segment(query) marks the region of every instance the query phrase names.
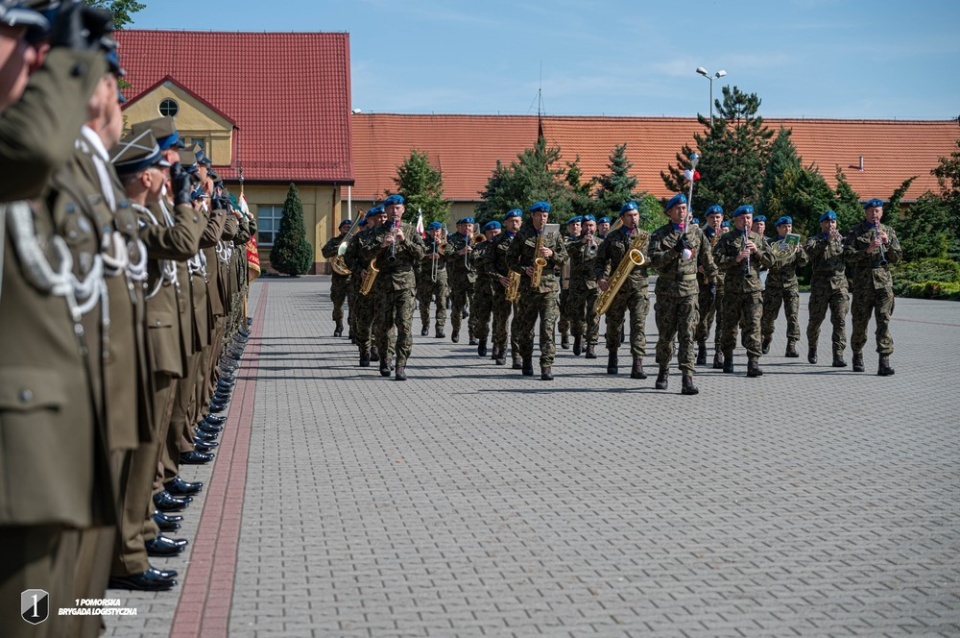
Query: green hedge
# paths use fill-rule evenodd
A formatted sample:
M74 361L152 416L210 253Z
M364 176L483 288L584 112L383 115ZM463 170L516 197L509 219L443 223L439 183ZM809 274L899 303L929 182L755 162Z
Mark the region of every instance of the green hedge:
M940 259L928 258L908 263L900 264L893 268L894 291L897 296L916 298L960 300L960 264L950 259Z

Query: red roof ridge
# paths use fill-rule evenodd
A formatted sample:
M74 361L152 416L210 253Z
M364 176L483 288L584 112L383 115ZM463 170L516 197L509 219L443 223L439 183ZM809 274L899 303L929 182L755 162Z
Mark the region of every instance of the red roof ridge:
M240 128L235 119L186 86L171 75L167 75L138 94L125 103L124 108L135 103L158 87L167 82L171 82L179 88L186 92L205 106L231 123L238 131Z

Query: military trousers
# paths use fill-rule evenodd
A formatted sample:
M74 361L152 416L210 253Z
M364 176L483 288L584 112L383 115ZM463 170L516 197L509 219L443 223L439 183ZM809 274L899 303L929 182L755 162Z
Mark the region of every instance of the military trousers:
M485 341L490 333L490 325L493 309L493 289L489 283L477 284L471 307L470 324L470 332L474 338Z
M763 297L763 311L761 325L761 333L764 340L771 338L775 330L776 321L782 304L787 321L787 339L789 343L798 343L801 337L799 317L799 290L792 288L775 288L767 287Z
M377 317L376 322L379 329L378 349L381 356L392 357L390 338L391 334L395 328L396 340L396 366L405 366L411 353L413 340L412 335L412 322L416 303L413 289L407 288L396 290L383 288L378 291L377 304Z
M559 301L558 328L561 335L565 336L569 335L571 331L572 317L570 301L571 292L569 288L560 290Z
M645 329L646 321L649 308L649 302L646 284L641 289L625 285L614 298L606 314L606 346L608 351L615 352L619 349L621 331L625 324L626 313L630 314L630 347L631 355L635 358L644 357L646 344Z
M582 337L586 345L597 345L599 338L599 331L600 317L595 311L596 304L599 294L599 288L577 288L571 287L569 301L571 324L571 332L574 337Z
M558 318L559 311L557 293L552 291L543 293L528 290L521 292L516 308L517 322L516 336L519 352L522 358L532 358L535 332L539 318L540 367L553 366L556 353L554 332Z
M430 320L430 307L432 303L436 307L434 324L436 333L442 332L446 324L447 314L446 306L449 290L445 278L439 278L435 283L425 276L421 281L417 291L422 327L429 328Z
M336 324L342 325L344 317L344 305L348 298L350 279L347 277L336 275L332 275L330 293L330 298L333 305L332 318Z
M505 289L501 284L497 283L494 288L493 301L492 336L492 345L494 350L498 352L506 352L507 343L509 338L513 354L519 357L519 347L516 337L517 333L516 322L515 302L507 301L505 297ZM511 325L508 330L508 321ZM511 321L511 314L514 315Z
M450 281L451 317L451 327L453 334L459 335L460 330L463 318L463 311L469 304L472 309L472 298L474 293L475 283L465 280ZM467 336L472 337L472 333ZM468 323L468 332L470 327Z
M762 354L761 343L761 323L763 308L762 291L746 292L736 292L726 291L722 308L722 329L720 343L720 348L726 358L731 357L736 345L738 330L742 329L741 342L751 360L758 360Z
M890 323L895 305L894 295L891 289L885 288L855 288L851 308L853 329L852 330L851 343L854 353L861 353L867 341L867 329L870 323L871 315L875 315L876 325L875 336L877 349L877 353L881 355L891 355L894 350L894 343L890 330Z
M714 341L719 352L719 342L721 333L723 296L722 288L718 287L715 298L711 299L708 286L700 286L698 301L700 318L698 322L695 338L696 342L706 342L710 337L711 330L715 322Z
M831 339L833 356L842 357L846 347L846 315L848 311L849 301L847 290L843 288L833 289L828 281L819 283L816 279L812 282L808 307L809 315L807 330L807 337L808 345L811 350L817 350L821 326L829 309L832 327Z
M696 356L694 345L696 330L699 320L698 295L681 296L664 294L657 296L655 307L655 319L659 334L656 350L656 361L661 369L668 369L673 356L675 336L678 343L678 366L683 373L691 375L694 373Z
M371 346L373 345L372 336L373 325L376 312L375 297L373 292L366 296L362 295L358 292L353 313L354 321L354 331L356 343L361 354L370 352Z

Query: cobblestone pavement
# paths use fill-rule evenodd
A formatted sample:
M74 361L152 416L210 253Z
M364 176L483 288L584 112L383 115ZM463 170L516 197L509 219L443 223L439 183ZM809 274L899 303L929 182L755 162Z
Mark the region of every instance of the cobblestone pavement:
M376 366L362 370L348 338L333 338L327 277L259 280L253 287L250 304L258 319L244 363L250 399L233 403L221 453L211 467L191 468L186 478L212 481L188 513L184 536L215 530L212 543L194 542L192 556L161 562L187 575L183 595L109 592L140 611L136 618L108 618L109 636L221 635L238 636L960 636L960 347L960 304L901 299L893 323L895 377L876 377L876 355L868 352L866 374L829 368L829 325L821 336L820 366L785 357L785 320L781 317L763 378L748 380L741 348L735 376L703 368L698 397L681 397L677 371L667 391L654 391L654 378L632 381L624 364L618 377L605 374L605 356L590 361L559 349L552 383L479 359L475 347L419 335L417 322L406 384L379 377ZM241 501L228 495L211 505L224 481L243 488ZM647 332L649 353L657 338L652 309ZM806 297L801 297L801 321L806 324Z

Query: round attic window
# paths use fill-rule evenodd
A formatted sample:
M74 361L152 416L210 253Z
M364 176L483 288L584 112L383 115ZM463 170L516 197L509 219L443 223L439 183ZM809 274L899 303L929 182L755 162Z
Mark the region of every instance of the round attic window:
M179 111L179 106L177 102L170 98L163 99L159 106L160 115L172 117L177 115Z

